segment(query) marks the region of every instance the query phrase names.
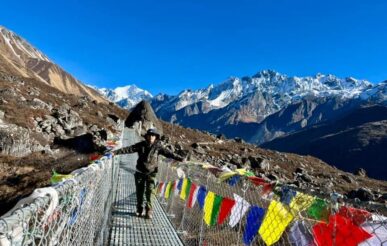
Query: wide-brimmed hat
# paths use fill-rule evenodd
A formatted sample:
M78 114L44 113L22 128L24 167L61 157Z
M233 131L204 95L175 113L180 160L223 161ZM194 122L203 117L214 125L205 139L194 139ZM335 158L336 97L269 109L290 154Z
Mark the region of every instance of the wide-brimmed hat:
M158 129L150 128L152 129L148 129L145 135L144 136L144 137L148 135L153 135L157 137L158 138L160 138L160 133L156 130Z

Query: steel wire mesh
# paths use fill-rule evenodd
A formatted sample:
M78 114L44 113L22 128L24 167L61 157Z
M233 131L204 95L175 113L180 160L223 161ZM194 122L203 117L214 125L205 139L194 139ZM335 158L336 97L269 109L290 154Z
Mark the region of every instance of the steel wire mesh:
M175 166L165 159L159 166L158 180L160 184L157 193L157 197L185 245L268 245L272 244L283 245L387 245L387 218L382 213L375 210L371 213L362 214L344 214L331 204L327 203L326 213L322 212L318 218L309 211L312 204L311 196L306 191L302 191L305 196L295 196L291 202L273 192L264 194L262 186L256 186L247 180L243 180L232 186L226 182L222 182L209 171L204 169L201 165L183 164ZM213 209L218 197L235 199L240 198L246 202L245 207L239 206L239 211L235 217L229 215L221 224L217 221L209 221L209 215L206 222L206 214ZM182 189L175 189L184 178L188 178L193 186L203 187L215 197L214 203L205 203L204 207L199 206L198 196L193 206L188 195L184 200L181 195ZM172 187L169 195L165 195L168 182ZM327 236L331 239L325 242L317 241ZM347 203L341 208L350 207L356 205ZM207 194L205 199L212 199ZM362 234L365 230L370 235ZM164 183L164 190L160 189ZM354 230L344 231L349 228ZM357 225L356 220L360 221Z

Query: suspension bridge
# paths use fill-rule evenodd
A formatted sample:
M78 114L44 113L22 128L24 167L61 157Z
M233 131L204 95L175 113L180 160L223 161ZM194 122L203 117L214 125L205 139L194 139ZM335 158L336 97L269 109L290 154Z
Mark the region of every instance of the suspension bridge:
M152 220L136 217L136 197L134 181L136 154L113 156L108 154L86 167L73 171L67 179L53 186L37 189L28 197L22 200L10 211L0 218L0 246L43 245L208 245L333 245L337 246L342 245L387 245L387 219L384 212L375 210L371 213L354 204L340 203L334 199L328 201L284 186L275 191L272 185L244 170L231 170L215 167L207 163L180 163L177 167L165 160L159 162L158 183L157 190L153 196L154 212ZM127 146L140 141L138 130L125 128L116 147Z
M123 155L118 158L119 164L117 193L112 208L112 218L110 228L110 234L109 245L183 245L171 223L169 221L158 200L153 197L154 215L153 220L146 220L143 218L136 217L136 200L134 174L137 157L137 154L131 154L127 155ZM126 146L133 144L139 141L135 131L127 129L124 134L123 145Z

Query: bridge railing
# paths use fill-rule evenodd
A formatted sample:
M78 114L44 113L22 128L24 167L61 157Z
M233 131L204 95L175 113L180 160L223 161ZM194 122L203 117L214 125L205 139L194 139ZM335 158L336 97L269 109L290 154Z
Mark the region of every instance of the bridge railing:
M108 224L110 220L112 204L114 200L115 192L117 188L118 166L114 164L114 158L110 153L97 160L92 162L89 166L76 170L71 173L70 178L53 186L34 190L33 194L26 198L21 200L12 210L0 218L0 246L39 245L104 245L108 238L109 229Z
M377 211L369 212L358 205L343 202L339 199L334 203L334 197L328 199L322 199L310 194L306 191L297 191L290 187L265 183L261 179L252 177L247 173L241 172L237 175L230 175L230 170L220 169L207 164L182 163L177 166L172 165L166 160L159 165L158 184L156 195L180 236L185 245L295 245L299 246L304 245L387 245L387 218L382 213Z

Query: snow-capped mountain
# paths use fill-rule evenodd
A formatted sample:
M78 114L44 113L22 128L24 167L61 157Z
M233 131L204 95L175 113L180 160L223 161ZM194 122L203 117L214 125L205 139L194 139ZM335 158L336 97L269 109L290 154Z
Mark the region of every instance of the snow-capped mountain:
M113 90L107 89L98 89L102 94L111 101L115 102L122 107L129 109L141 100L149 100L156 113L161 119L188 127L196 128L216 133L222 133L230 137L239 136L250 142L260 144L322 122L335 120L365 103L387 104L387 89L386 82L373 84L365 80L359 80L351 77L341 78L331 75L318 74L314 76L302 77L292 77L270 70L264 70L250 77L246 76L241 78L233 77L217 85L212 84L205 88L196 90L185 90L175 96L160 94L154 97L148 92L135 86L120 87Z
M360 97L362 100L380 103L387 103L387 81L384 81L368 89L363 91L360 95Z
M344 99L357 98L364 91L373 87L370 82L363 80L359 80L352 78L339 78L333 75L326 75L318 74L312 77L289 77L271 70L264 70L251 77L247 77L239 78L233 77L218 85L211 85L207 88L196 90L186 90L175 96L158 96L154 98L153 106L156 107L156 111L162 111L162 116L168 121L168 112L182 110L190 106L195 108L195 110L190 110L189 114L206 113L228 107L235 109L239 109L239 114L230 122L260 122L268 116L303 98L315 98L336 97Z
M109 100L115 103L123 108L130 109L135 105L142 100L146 100L148 101L152 99L153 98L152 94L145 90L139 88L135 85L127 85L129 86L119 87L113 89L101 88L97 90Z

